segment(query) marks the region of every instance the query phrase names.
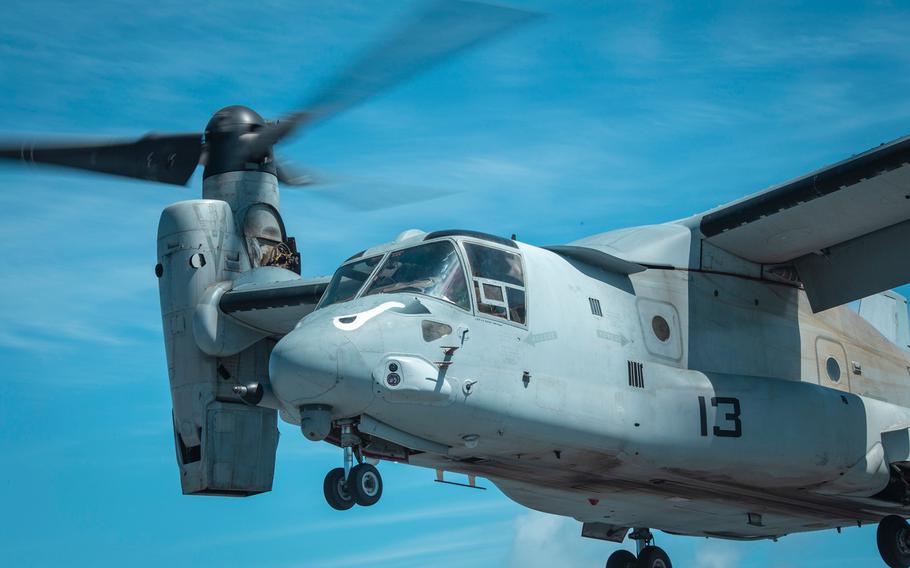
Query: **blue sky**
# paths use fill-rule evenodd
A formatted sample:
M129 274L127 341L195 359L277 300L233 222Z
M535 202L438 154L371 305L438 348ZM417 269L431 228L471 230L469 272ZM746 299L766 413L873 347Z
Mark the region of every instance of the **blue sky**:
M314 129L280 149L282 154L345 182L316 192L285 191L282 213L302 252L306 275L328 274L349 254L410 228L473 228L541 244L565 242L612 228L683 218L910 132L910 9L900 3L674 4L533 1L521 4L548 16L494 44L459 57L415 80ZM385 494L379 506L339 513L327 508L320 491L324 473L341 462L338 450L306 441L294 428L283 428L273 493L242 500L180 496L172 443L169 400L154 268L157 215L168 203L199 196L201 170L188 188L3 166L0 170L0 360L5 371L0 404L0 556L4 565L261 566L601 566L614 546L580 538L577 522L523 510L495 490L473 491L433 484L433 472L385 463ZM321 81L410 10L414 2L267 2L188 6L182 2L18 2L5 2L0 37L0 135L61 133L107 137L202 129L212 112L228 104L246 104L271 117L293 108ZM749 544L658 536L678 566L704 568L878 566L873 528L848 528L842 535L822 533ZM387 195L397 186L413 194L433 190L443 197L383 210L362 210L347 203L362 192Z

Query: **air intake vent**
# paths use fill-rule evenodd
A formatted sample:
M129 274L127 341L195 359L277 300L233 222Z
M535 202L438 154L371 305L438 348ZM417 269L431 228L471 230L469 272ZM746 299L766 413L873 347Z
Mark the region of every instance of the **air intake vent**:
M600 303L598 299L589 298L589 302L592 314L596 316L603 316Z
M628 361L628 377L629 385L636 388L644 388L643 366L642 362Z

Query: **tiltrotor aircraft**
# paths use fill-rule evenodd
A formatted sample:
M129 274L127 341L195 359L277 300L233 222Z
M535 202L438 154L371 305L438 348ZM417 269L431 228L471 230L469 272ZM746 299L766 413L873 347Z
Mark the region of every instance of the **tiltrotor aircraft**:
M653 543L652 528L673 534L746 540L773 539L792 533L878 523L878 547L888 567L910 567L910 383L910 337L906 300L888 289L910 281L905 244L910 241L910 138L901 139L727 205L679 221L612 231L562 245L542 247L468 230L406 231L391 242L356 252L329 278L300 278L300 260L279 209L278 182L307 183L274 159L272 147L299 129L352 106L451 54L531 18L527 12L466 2L436 3L320 91L306 109L270 123L248 108L233 105L216 112L202 133L147 136L136 141L101 145L21 144L2 150L2 157L185 185L199 163L204 164L203 198L171 204L160 216L157 265L179 477L185 494L247 496L271 490L278 437L277 418L300 426L305 437L342 447L342 466L327 473L323 489L329 505L340 510L376 504L383 491L378 461L397 461L447 472L486 477L518 504L582 521L582 536L617 542L633 538L639 552L616 551L606 564L610 568L671 568L670 558Z

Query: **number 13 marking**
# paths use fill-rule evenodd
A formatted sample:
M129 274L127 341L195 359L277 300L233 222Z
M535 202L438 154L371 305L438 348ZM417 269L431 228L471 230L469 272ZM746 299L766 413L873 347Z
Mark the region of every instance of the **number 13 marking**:
M731 411L724 414L724 418L728 423L732 423L732 429L724 428L715 425L713 428L713 435L719 437L742 437L742 432L741 413L740 402L737 398L731 397L711 397L710 402L712 407L718 408L722 405L731 405ZM708 436L707 409L706 398L702 396L698 396L699 401L701 436Z

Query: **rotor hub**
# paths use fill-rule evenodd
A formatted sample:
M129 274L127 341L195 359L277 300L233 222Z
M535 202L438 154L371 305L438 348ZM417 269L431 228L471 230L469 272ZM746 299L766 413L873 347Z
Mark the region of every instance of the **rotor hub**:
M256 152L254 156L250 150L252 142L256 137L254 133L261 130L267 126L267 121L253 109L240 105L231 105L223 108L214 113L205 128L205 139L207 150L204 178L223 173L237 171L257 171L277 175L271 147L267 148L264 153Z
M266 121L255 111L248 107L240 105L231 105L223 108L214 113L205 128L205 132L206 136L212 135L253 132L266 125Z

